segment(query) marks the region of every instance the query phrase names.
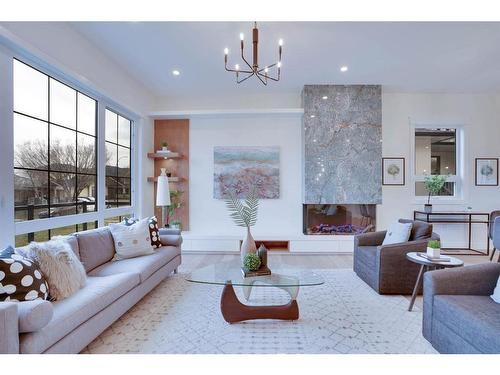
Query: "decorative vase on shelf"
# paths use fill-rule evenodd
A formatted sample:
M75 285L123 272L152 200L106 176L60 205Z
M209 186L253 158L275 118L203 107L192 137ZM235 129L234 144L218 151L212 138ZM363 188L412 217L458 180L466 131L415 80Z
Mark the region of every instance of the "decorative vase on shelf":
M163 146L161 150L163 152L169 152L168 147L164 146Z
M247 254L252 253L256 254L257 250L256 245L254 240L250 231L250 227L247 227L247 231L246 236L242 243L241 248L241 258L242 262Z

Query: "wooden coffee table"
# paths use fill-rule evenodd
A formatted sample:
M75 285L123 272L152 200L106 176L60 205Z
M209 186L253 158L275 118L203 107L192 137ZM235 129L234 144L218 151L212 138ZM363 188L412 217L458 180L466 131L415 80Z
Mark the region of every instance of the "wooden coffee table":
M324 281L321 277L309 271L288 269L273 270L273 274L266 276L244 277L237 262L222 262L195 270L185 280L196 283L219 285L224 286L221 296L220 305L222 316L229 324L247 320L262 319L299 320L299 310L296 298L301 287L321 285ZM241 286L246 300L250 299L252 288L271 287L282 289L287 292L290 297L290 302L284 305L264 305L258 306L242 304L235 294L234 286Z
M422 283L422 276L425 271L430 270L459 267L463 266L464 262L457 258L449 256L443 255L438 259L434 260L430 260L418 255L419 253L415 252L407 253L406 258L412 262L416 263L421 265L420 269L414 288L412 295L411 301L409 306L408 311L412 310L415 300Z

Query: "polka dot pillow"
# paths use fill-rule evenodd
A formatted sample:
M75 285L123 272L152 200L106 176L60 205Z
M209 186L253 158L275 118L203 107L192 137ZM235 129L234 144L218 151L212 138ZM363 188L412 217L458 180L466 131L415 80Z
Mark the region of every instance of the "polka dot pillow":
M49 290L48 285L38 267L34 262L20 255L15 253L13 247L9 247L0 253L0 301L26 301L38 299L48 300L48 294Z
M149 219L148 225L149 223L149 229L151 240L151 244L154 248L158 248L162 246L162 244L160 240L158 224L157 218L154 216ZM128 226L135 224L140 219L132 218L126 218L121 222L124 224Z

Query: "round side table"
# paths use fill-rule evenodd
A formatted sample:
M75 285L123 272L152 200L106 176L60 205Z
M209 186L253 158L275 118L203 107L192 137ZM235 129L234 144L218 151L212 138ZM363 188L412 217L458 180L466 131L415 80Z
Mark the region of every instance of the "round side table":
M418 254L422 254L423 253L411 252L406 254L406 258L410 261L421 265L420 269L415 285L412 295L411 300L408 311L412 311L413 306L417 295L419 290L422 283L422 277L424 272L430 270L459 267L463 266L464 262L457 258L449 256L441 255L441 257L437 259L433 260L428 259Z

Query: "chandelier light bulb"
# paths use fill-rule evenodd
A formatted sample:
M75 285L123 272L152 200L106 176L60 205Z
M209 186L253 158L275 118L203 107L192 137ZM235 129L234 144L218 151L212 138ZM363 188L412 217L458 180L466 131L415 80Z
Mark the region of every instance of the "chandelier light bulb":
M240 33L240 40L243 41L244 39L244 34L242 33Z
M240 69L239 64L236 64L235 66L235 70L239 71L238 70Z
M283 39L279 39L279 46L283 46Z
M280 60L277 64L277 67L280 68L281 68L282 63L281 62Z
M269 70L268 67L265 67L264 71L266 72L264 73L268 73Z
M229 49L227 48L224 49L224 54L227 55L228 55L229 51Z

